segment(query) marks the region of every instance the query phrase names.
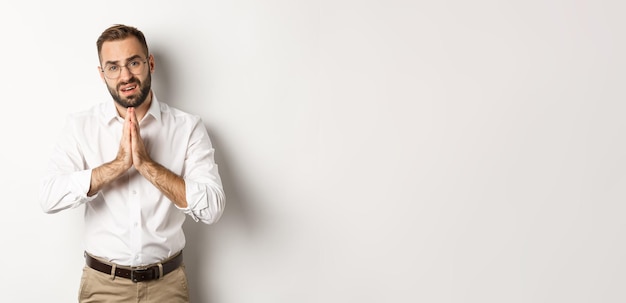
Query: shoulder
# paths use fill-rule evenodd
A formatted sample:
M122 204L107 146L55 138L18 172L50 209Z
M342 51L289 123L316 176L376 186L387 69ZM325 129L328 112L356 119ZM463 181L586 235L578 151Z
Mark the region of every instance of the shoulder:
M177 124L195 124L201 122L200 116L188 112L172 106L166 103L160 102L159 104L162 117L166 122L173 122Z
M103 122L107 115L108 107L105 102L102 102L82 110L69 113L66 117L66 123L70 125L81 127L86 125Z

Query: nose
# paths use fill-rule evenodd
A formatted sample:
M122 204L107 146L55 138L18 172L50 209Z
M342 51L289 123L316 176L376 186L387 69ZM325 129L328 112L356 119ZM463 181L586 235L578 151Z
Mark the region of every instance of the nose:
M123 80L125 79L129 79L133 75L130 71L130 69L126 66L121 66L120 69L120 74L119 79Z

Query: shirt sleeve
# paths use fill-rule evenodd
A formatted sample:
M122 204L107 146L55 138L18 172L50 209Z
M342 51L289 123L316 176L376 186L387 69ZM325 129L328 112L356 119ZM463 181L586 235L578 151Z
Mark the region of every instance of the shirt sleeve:
M42 181L39 198L42 209L45 213L55 213L65 209L74 208L84 203L95 199L97 195L88 198L87 193L90 187L91 177L91 170L84 167L84 161L77 143L74 139L74 128L68 119L63 132L52 152L46 173Z
M179 208L196 222L200 221L207 224L212 224L219 220L223 212L225 205L225 196L220 176L218 170L218 165L215 163L214 156L215 151L213 147L207 131L200 118L196 118L195 124L191 133L185 163L184 175L187 204L187 208Z

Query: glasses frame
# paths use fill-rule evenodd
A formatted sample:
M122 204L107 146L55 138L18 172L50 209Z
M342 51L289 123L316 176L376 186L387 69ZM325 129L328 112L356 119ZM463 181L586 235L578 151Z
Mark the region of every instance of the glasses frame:
M117 79L121 76L122 68L123 67L125 67L129 72L130 73L134 75L140 75L148 64L148 59L144 59L138 60L139 59L134 59L123 65L115 65L119 67L119 71L116 77L109 77L102 66L100 66L100 69L103 74L107 79L111 79L112 80ZM128 66L130 64L137 61L142 63L143 64L142 69L138 73L134 73Z

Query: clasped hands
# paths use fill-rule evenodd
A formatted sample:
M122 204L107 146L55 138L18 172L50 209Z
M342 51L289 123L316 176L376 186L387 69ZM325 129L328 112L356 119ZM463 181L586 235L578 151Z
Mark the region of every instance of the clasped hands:
M123 128L123 132L117 156L113 161L104 164L92 170L92 176L88 196L93 196L107 184L111 182L126 172L133 166L139 173L156 187L175 204L180 208L184 208L188 206L186 199L185 182L181 177L155 162L150 158L140 134L140 130L134 107L128 107L126 113Z
M142 166L146 163L150 162L151 160L146 150L143 140L140 135L140 130L134 107L128 107L125 118L123 128L123 132L118 153L116 157L116 162L121 163L125 172L133 166L142 174Z

